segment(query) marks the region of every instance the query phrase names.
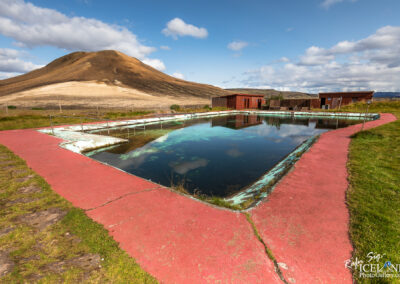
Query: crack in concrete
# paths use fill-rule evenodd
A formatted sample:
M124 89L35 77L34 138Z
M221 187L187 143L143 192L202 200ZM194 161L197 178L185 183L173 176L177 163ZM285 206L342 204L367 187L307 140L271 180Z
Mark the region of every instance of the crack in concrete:
M112 200L106 202L98 206L92 208L86 209L84 209L85 212L94 210L105 206L111 203L119 200L127 196L141 193L146 192L152 191L153 190L163 188L160 186L156 186L158 187L150 188L145 190L132 192L127 193L120 196Z
M244 214L247 220L250 224L256 237L261 243L264 246L265 252L270 260L272 261L274 265L275 271L283 283L288 284L288 281L285 279L283 274L276 259L272 253L272 251L268 248L266 244L261 237L249 213L244 212L245 213L241 213Z

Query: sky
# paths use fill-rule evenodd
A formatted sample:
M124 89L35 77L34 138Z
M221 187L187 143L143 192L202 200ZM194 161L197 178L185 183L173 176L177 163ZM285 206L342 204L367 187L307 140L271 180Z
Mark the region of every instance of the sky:
M130 0L115 0L111 1L95 0L0 0L0 79L15 76L43 66L57 58L74 51L93 51L112 49L120 51L137 58L159 70L173 76L191 81L210 84L225 88L245 87L310 92L364 90L389 91L400 91L400 0L206 0Z

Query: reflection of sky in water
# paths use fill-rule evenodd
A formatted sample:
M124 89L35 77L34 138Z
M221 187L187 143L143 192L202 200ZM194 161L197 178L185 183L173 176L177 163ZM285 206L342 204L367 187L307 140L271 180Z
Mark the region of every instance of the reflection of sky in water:
M167 186L184 183L185 188L192 192L196 190L209 195L226 196L251 184L308 138L319 134L327 130L315 128L316 124L311 122L292 124L286 119L282 122L278 120L279 126L270 125L267 118L260 120L256 123L243 126L243 121L238 121L239 127L232 127L235 123L235 117L231 117L226 124L219 122L213 126L214 120L202 121L187 127L174 130L152 141L141 147L131 150L121 150L126 148L108 150L94 154L92 158L108 163L123 170Z

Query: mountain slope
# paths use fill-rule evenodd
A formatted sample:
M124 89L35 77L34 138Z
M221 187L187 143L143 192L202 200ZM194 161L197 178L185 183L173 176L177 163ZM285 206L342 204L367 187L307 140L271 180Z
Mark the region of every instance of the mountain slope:
M50 63L44 67L16 77L0 81L0 96L20 92L47 85L75 81L95 81L126 88L132 88L151 95L208 98L229 93L222 89L209 85L195 83L182 80L169 76L149 66L134 58L119 52L110 50L96 52L75 52L59 58Z

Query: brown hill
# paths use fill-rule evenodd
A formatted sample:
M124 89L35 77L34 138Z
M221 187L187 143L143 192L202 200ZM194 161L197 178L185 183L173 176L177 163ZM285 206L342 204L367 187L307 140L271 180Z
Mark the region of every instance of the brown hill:
M316 98L317 96L318 95L299 92L283 91L279 91L272 89L264 89L242 88L236 88L234 89L225 89L228 91L238 93L254 94L263 95L267 98L282 96L285 99L297 99Z
M44 67L16 77L4 80L0 80L0 96L16 93L48 85L53 84L75 81L80 82L87 81L102 82L108 85L126 88L132 88L147 94L159 96L188 97L195 97L204 99L229 93L228 91L209 85L195 83L182 80L169 76L143 63L137 59L116 51L107 50L96 52L75 52L59 58L50 63Z

